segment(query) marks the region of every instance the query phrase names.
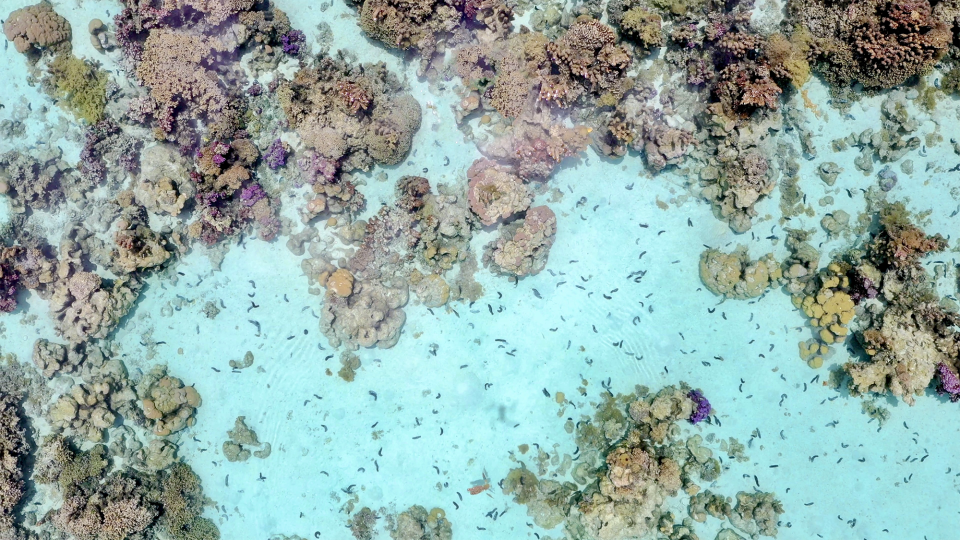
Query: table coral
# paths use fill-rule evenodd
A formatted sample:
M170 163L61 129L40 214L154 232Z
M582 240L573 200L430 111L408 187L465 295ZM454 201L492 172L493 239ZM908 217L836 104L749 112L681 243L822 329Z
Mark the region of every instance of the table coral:
M732 253L725 253L717 249L707 249L701 254L699 267L702 282L713 293L730 298L745 299L761 296L769 288L775 286L780 282L782 275L780 264L771 253L767 254L755 261L751 261L746 246L740 246Z
M3 32L7 39L13 43L18 52L25 53L37 49L48 49L52 51L70 51L71 27L68 21L53 10L53 6L49 2L43 1L17 10L9 14L3 24Z
M468 196L471 208L477 215L483 224L488 226L526 210L532 201L532 197L529 191L520 178L491 160L479 159L474 162L466 173L469 180L468 189Z
M143 413L148 425L157 436L166 436L179 431L195 423L194 413L201 404L200 394L191 386L185 386L181 379L167 375L166 366L156 366L137 384L136 391L137 395L141 402Z
M355 281L351 295L342 298L328 289L320 319L320 330L326 336L333 347L345 346L348 350L355 350L361 347L389 348L396 344L406 317L402 308L408 300L408 291L406 286L398 287L389 287L376 282Z
M523 219L501 229L499 238L486 247L484 255L484 263L491 266L493 270L499 273L521 277L527 275L534 275L545 269L550 248L554 241L557 229L555 215L547 206L538 206L529 209Z

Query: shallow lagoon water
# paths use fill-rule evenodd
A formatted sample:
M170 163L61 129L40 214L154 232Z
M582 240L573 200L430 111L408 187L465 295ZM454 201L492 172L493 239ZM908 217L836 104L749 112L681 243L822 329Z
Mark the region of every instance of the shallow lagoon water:
M606 391L629 393L637 384L655 388L684 381L707 394L722 425L683 426L687 432L748 441L745 461L724 460L729 468L710 488L730 494L758 489L775 492L785 508L777 538L948 538L960 500L955 473L960 430L950 419L956 405L930 391L911 408L893 398L878 398L891 414L881 429L861 409L862 398L822 385L827 369L813 370L797 357L797 344L813 332L787 296L774 289L751 301L723 300L703 288L697 265L704 246L726 249L745 244L754 259L770 251L783 258L783 233L777 191L759 203L752 234L736 235L669 170L652 178L636 155L612 161L590 150L578 161L569 161L548 180L563 195L550 203L557 216L557 236L545 271L513 283L482 270L475 276L486 292L480 300L430 310L411 301L400 340L393 348L358 350L362 366L350 384L337 376L339 361L317 324L323 295L311 294L297 257L282 242L248 239L230 249L217 270L200 249L176 262L177 276L151 275L136 305L112 336L131 374L161 362L204 396L195 424L179 438L179 456L193 468L216 507L205 510L226 539L265 539L277 534L348 539L346 504L398 512L414 504L444 508L457 538L563 537L528 525L525 509L495 487L475 496L465 491L486 475L495 483L509 473L518 445L535 443L564 455L575 451L573 437L563 429ZM318 22L331 24L334 49L345 48L364 61L383 61L406 79L425 116L405 162L365 174L368 215L391 199L395 181L406 174L423 174L436 183L465 183L466 168L481 155L457 128L451 108L460 98L416 78L416 64L364 37L356 27L354 10L338 1L324 11L315 3L278 0L313 46ZM865 208L860 190L877 182L855 168L856 149L832 152L830 141L878 124L882 95L862 99L846 115L829 107L827 88L816 78L806 88L819 110L819 118L795 95L787 106L799 108L812 127L819 158L800 162L801 187L811 202L828 195L853 217ZM0 140L0 150L58 144L69 162L78 160L81 129L29 80L25 61L9 46L0 65L4 94L0 120L23 114L28 129L22 140ZM911 151L915 173L903 175L888 196L917 212L930 212L923 229L951 237L957 205L957 156L947 140L919 155ZM28 362L35 339L54 337L45 301L32 295L0 325L2 350ZM116 3L58 2L55 9L74 24L75 54L99 59L112 72L114 59L91 50L82 31L86 20L118 11ZM219 448L240 414L273 451L269 458L229 464ZM958 116L956 99L946 98L934 114L915 109L922 134L938 131L948 140ZM843 238L829 240L818 224L824 208L815 217L797 216L789 225L819 230L813 242L825 255L849 243ZM828 159L844 168L832 188L817 179L815 166ZM471 240L477 254L497 233L489 227ZM227 363L251 351L254 366L234 372ZM951 284L957 262L952 250L930 258L946 261ZM712 538L720 522L711 519L697 530L701 538ZM825 366L846 362L849 354L838 346ZM213 320L202 312L208 300L222 307ZM672 501L677 515L685 515L684 494ZM4 12L27 5L28 1L5 1ZM57 233L58 216L49 216L49 234ZM487 514L493 509L510 511L495 520ZM563 392L570 401L559 405L555 393Z

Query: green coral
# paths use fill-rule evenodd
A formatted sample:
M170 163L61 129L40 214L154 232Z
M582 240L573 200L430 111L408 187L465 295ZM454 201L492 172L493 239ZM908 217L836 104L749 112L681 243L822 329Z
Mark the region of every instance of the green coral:
M48 67L50 92L54 98L58 99L60 106L69 111L76 117L83 120L92 125L99 121L103 118L106 104L106 87L108 79L107 74L96 65L77 57L70 53L64 53L56 56Z

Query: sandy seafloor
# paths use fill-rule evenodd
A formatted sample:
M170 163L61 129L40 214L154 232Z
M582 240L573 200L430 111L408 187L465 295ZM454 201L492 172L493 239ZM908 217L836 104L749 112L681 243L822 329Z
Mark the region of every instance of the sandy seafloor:
M946 539L955 533L960 505L960 428L957 405L931 395L911 406L881 398L892 414L882 430L861 411L861 400L810 381L848 356L839 346L822 370L812 370L798 358L797 343L812 333L786 294L773 290L759 300L723 302L701 286L697 264L704 245L728 248L743 242L755 258L769 251L784 255L777 191L762 204L752 234L734 235L705 203L687 195L681 180L666 173L651 179L636 155L611 163L588 151L586 158L558 172L550 181L565 196L551 206L557 211L559 232L546 270L515 285L482 270L477 275L487 294L472 307L457 303L449 310L409 306L402 338L392 350L359 350L363 365L352 384L324 373L341 367L316 324L322 297L310 295L297 258L279 241L247 240L232 249L216 273L203 253L195 250L180 263L177 283L153 276L134 311L115 334L129 368L147 370L156 362L168 363L173 374L196 385L204 400L195 425L180 438L180 454L202 478L205 492L219 506L207 510L227 539L264 539L280 533L322 538L349 538L343 506L351 497L343 491L353 484L360 505L402 511L412 504L444 508L458 538L529 538L552 533L529 526L525 510L495 489L470 497L465 491L486 472L495 483L514 465L507 453L526 443L573 454L574 442L562 425L596 403L606 379L614 393L687 381L708 395L722 424L684 428L750 442L745 463L723 459L729 470L709 489L729 495L758 488L777 493L785 509L778 539ZM465 169L479 154L455 127L451 92L435 96L415 75L415 66L361 37L351 9L338 1L325 12L313 1L276 0L311 41L321 20L333 26L335 48L348 48L364 61L382 60L408 76L414 94L424 108L424 121L407 162L397 167L375 169L363 188L370 209L390 199L396 178L421 173L435 183L464 181ZM879 97L862 100L847 117L828 106L826 89L816 80L807 87L824 116L813 123L819 158L801 163L801 187L820 214L793 219L791 225L818 229L823 213L841 208L855 217L865 204L859 190L876 182L853 167L857 149L834 153L829 140L879 125ZM911 155L916 173L903 175L889 198L907 199L913 211L931 211L925 230L950 236L958 201L956 172L943 172L960 162L948 141L958 120L956 102L944 99L934 121L924 112L920 135L939 129L946 141ZM9 46L0 51L1 119L10 117L23 98L32 105L26 141L0 141L0 151L47 140L43 124L56 125L61 112L36 88L26 85L26 62ZM14 315L2 318L1 348L28 362L34 339L54 336L44 301L32 295ZM269 459L228 464L219 448L238 414L274 449ZM118 11L117 3L58 1L55 9L73 23L76 53L103 59L86 44L86 21ZM814 167L832 160L844 169L833 189L820 182ZM227 364L249 350L255 354L254 367L233 374ZM542 390L564 392L578 407L564 410ZM226 307L213 321L200 311L208 299ZM80 153L77 141L58 140L70 162ZM956 258L953 250L932 258L946 262L953 281ZM701 538L713 538L717 519L697 528ZM823 261L846 240L822 244ZM4 14L30 0L3 0ZM488 230L474 239L477 250L495 234ZM582 376L590 382L586 399L576 392ZM824 209L814 202L831 193L836 203ZM639 284L626 277L637 269L647 272ZM510 511L497 520L484 516L495 508ZM386 183L374 178L385 170Z

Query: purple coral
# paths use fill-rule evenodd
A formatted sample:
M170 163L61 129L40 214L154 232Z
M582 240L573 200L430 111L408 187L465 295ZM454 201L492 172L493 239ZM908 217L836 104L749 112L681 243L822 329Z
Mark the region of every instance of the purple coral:
M16 308L17 304L16 296L17 294L17 287L20 277L9 265L0 265L0 312L10 313Z
M691 415L689 420L692 424L696 424L708 418L711 411L711 406L709 402L700 390L692 390L688 393L688 397L696 404L696 410Z
M309 151L306 156L297 160L297 165L304 174L304 178L307 183L312 185L318 182L325 184L333 181L336 176L338 168L338 163L334 160L328 159L315 152Z
M876 298L879 292L874 282L859 271L855 271L850 274L850 295L854 302L858 304L863 300Z
M252 206L262 199L266 198L267 195L259 184L252 184L252 185L242 190L240 197L244 205L248 207Z
M264 161L271 170L276 170L285 165L286 163L286 147L282 140L278 138L267 149L263 157Z
M302 47L305 42L305 34L299 30L291 30L281 36L282 49L284 53L292 56L296 56L300 54Z
M939 394L949 394L951 402L955 402L960 401L960 377L946 364L940 361L936 368L940 381L937 390Z

